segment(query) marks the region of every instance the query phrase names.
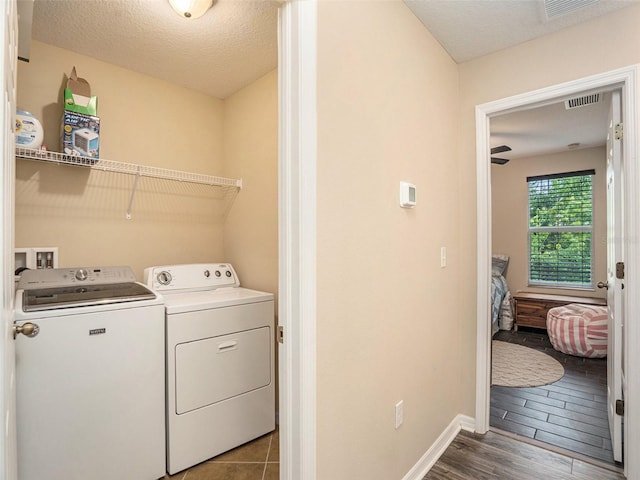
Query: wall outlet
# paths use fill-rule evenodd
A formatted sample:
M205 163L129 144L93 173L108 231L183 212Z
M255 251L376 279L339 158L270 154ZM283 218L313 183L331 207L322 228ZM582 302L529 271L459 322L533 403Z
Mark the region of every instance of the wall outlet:
M446 267L447 260L446 257L446 247L442 246L440 250L440 267L442 268Z
M402 400L395 404L395 429L399 428L403 422L403 400Z

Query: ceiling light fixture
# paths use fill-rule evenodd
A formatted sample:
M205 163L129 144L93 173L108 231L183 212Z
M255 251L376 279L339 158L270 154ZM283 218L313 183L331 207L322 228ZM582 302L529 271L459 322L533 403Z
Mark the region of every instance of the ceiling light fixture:
M213 0L168 0L171 6L181 17L189 19L194 19L202 16L213 6Z

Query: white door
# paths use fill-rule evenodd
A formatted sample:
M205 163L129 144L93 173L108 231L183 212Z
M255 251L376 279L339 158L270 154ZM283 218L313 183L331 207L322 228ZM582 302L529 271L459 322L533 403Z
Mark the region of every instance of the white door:
M599 287L607 286L607 298L609 318L608 339L607 375L608 393L608 413L614 457L615 460L621 462L623 458L622 449L622 416L616 413L616 400L623 400L623 371L622 367L624 298L623 279L617 277L622 276L620 271L616 276L616 265L624 260L623 239L624 228L623 219L623 182L622 143L619 127L621 123L621 100L619 91L613 91L612 95L608 121L607 146L607 247L607 285L598 284Z
M0 244L0 308L3 333L0 360L0 370L3 381L3 394L1 398L3 415L1 420L3 445L0 449L0 476L7 480L17 480L15 413L15 351L12 331L13 325L14 259L14 205L15 157L14 136L17 58L17 6L15 0L1 2L0 13L2 20L0 24L2 42L3 62L0 62L3 98L0 122L2 145L0 152L0 199L2 203L0 210L1 223Z

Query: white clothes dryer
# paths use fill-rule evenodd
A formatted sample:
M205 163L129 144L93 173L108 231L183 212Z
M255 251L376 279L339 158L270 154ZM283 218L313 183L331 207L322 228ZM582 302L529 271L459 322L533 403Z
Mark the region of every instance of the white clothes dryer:
M145 284L164 296L166 313L167 431L167 472L173 474L243 444L275 429L274 328L274 294L242 288L231 264L190 264L186 265L158 266L145 269Z

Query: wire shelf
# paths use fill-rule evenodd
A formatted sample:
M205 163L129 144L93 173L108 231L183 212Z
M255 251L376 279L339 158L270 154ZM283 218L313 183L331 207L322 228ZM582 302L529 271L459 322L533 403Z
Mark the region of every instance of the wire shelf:
M129 221L132 217L131 211L140 176L194 184L208 185L213 187L220 188L223 193L223 198L227 204L226 213L237 193L242 187L242 180L207 175L176 170L115 161L104 159L99 159L78 155L72 155L44 150L16 147L16 158L89 168L96 170L126 174L136 176L131 192L126 217Z
M207 175L182 171L115 161L104 159L98 159L77 155L71 155L48 151L17 147L16 156L20 158L67 165L87 167L98 170L177 181L223 187L234 187L238 190L242 188L242 180Z

